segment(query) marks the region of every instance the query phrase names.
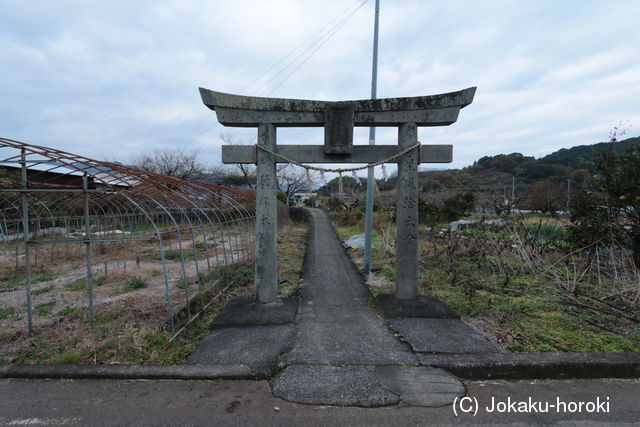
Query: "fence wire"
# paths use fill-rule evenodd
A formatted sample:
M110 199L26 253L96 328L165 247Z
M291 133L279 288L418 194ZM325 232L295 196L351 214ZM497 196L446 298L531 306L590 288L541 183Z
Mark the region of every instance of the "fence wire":
M175 332L175 305L179 304L191 315L191 302L195 294L217 284L216 273L221 267L248 261L254 258L255 195L253 191L161 175L118 164L96 160L53 149L0 138L0 282L20 278L26 301L26 323L29 333L34 332L33 276L46 265L58 265L63 262L72 263L75 269L85 259L87 303L91 327L95 324L94 287L110 275L127 268L127 260L118 259L129 255L129 263L140 269L141 257L152 258L143 262L160 264L167 310L167 317L171 330Z

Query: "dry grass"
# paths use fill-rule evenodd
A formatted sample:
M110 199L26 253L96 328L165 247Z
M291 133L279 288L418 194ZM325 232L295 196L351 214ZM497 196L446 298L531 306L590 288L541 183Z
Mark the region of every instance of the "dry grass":
M250 295L253 291L253 263L233 263L228 259L229 266L217 266L202 290L196 285L189 286L191 301L189 308L194 315L208 302L213 303L202 316L194 322L171 344L166 343L172 335L169 327L160 261L150 259L151 252L147 246L148 258L136 263L132 253L113 247L106 251L108 274L104 275L102 267L97 265L95 293L95 330L90 330L86 289L70 290L64 286L87 275L83 268L75 269L70 266L52 280L34 285L34 289L53 287L49 291L34 296L34 305L45 304L51 312L34 318L34 335L26 335L26 318L23 289L0 293L2 304L17 312L5 319L0 319L2 330L0 334L0 363L99 363L176 364L183 363L196 345L206 336L210 322L224 303L230 298L239 295ZM289 248L281 262L280 272L298 282L304 249L305 226L295 225L284 229L280 235L282 249ZM182 282L182 268L177 260L168 263L177 328L189 319L184 290L174 286ZM149 286L120 294L124 283L135 276ZM195 280L195 261L185 263L187 276L192 284ZM201 261L201 273L206 273L206 263ZM212 267L215 258L210 252ZM63 270L62 263L56 266Z

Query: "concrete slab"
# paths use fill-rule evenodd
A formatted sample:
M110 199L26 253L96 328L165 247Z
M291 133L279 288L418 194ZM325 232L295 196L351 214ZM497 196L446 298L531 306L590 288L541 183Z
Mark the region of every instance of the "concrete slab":
M270 376L272 372L278 357L290 347L294 328L290 325L272 325L270 326L238 327L214 330L202 341L189 357L187 363L192 364L240 364L249 366L253 374L259 377Z
M376 407L394 405L400 402L399 395L388 390L379 383L376 376L376 368L372 366L323 366L295 365L288 367L275 377L271 384L274 396L296 403L321 405L342 406Z
M280 325L292 323L295 319L298 304L296 298L290 297L280 298L271 303L261 303L249 298L240 298L229 301L221 312L213 321L211 325L211 329L246 326Z
M399 299L392 295L381 294L376 297L380 305L381 310L386 318L390 319L401 318L454 318L459 319L460 315L436 298L430 295L419 295L414 299Z
M418 362L410 347L391 333L385 321L379 318L369 304L371 295L365 286L363 279L345 254L325 211L310 208L311 218L311 229L309 233L303 276L305 285L300 291L295 344L290 352L282 358L289 364L327 364L342 365L405 364L417 366Z
M449 405L454 402L455 398L464 396L466 389L458 379L445 371L433 368L397 366L336 366L294 365L286 368L271 382L273 395L295 403L322 405L373 407L393 405L428 407Z
M386 388L400 396L401 404L407 406L434 407L452 404L456 398L464 396L466 390L464 384L451 374L441 369L403 366L378 366L376 370L376 376L379 382Z
M320 322L308 321L299 323L295 342L290 352L282 357L287 364L332 364L337 365L348 364L352 365L385 364L418 365L417 359L410 347L391 334L380 319L355 320L351 318L341 322Z
M390 319L390 327L398 332L411 346L415 352L430 353L468 353L497 352L499 351L485 338L459 319L440 319L408 318L406 319Z

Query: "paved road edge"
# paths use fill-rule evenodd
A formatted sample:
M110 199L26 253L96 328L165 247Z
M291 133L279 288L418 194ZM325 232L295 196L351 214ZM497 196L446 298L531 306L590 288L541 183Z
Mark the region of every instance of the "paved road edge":
M457 376L468 379L558 379L581 378L640 378L640 352L628 352L626 353L496 353L456 354L434 354L418 353L418 359L422 365L444 369Z
M467 379L558 379L581 378L640 378L640 353L631 352L627 353L517 353L443 354L417 354L421 365L444 369L459 377ZM151 379L203 380L224 379L259 379L247 365L183 365L161 366L121 365L46 365L24 364L0 364L0 378L47 378L70 379Z
M247 365L183 365L161 366L125 365L61 365L7 364L0 366L0 378L40 378L73 379L141 379L157 380L161 379L192 380L235 379L257 379Z

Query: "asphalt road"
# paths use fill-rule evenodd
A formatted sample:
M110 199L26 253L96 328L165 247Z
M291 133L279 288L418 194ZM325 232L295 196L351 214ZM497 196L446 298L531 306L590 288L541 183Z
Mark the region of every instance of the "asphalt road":
M216 381L132 380L46 380L2 379L0 383L0 423L4 425L217 425L374 425L489 424L545 424L554 423L582 425L623 424L640 424L640 379L489 381L466 382L468 400L463 401L462 410L473 410L475 399L479 402L477 415L465 414L457 407L460 416L455 416L452 406L436 408L396 407L375 408L331 407L293 404L273 397L267 381L240 381L220 380ZM547 402L556 405L560 399L561 411L550 408L548 413L523 413L487 412L493 406L492 399L498 402L528 401L529 397L534 402ZM583 401L582 412L577 412L578 403ZM586 412L597 408L600 402L600 412Z

